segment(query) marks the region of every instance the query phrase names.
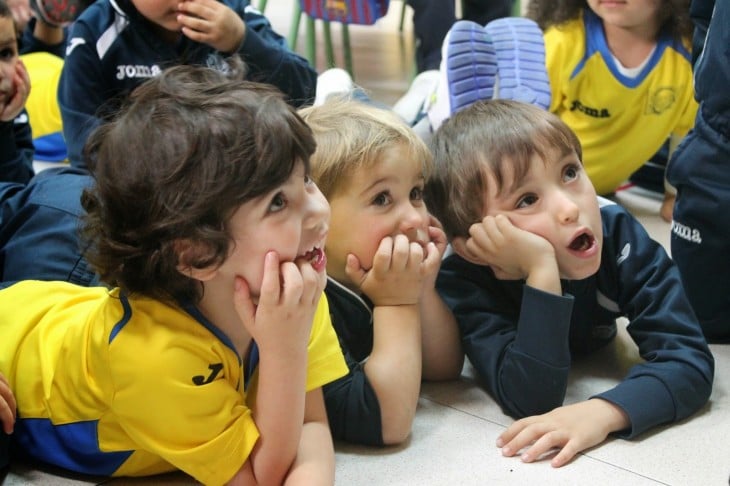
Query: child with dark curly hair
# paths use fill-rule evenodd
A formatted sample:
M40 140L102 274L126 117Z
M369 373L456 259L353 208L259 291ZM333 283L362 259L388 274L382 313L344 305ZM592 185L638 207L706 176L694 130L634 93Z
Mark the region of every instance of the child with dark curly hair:
M334 480L334 453L321 387L347 373L323 293L326 282L324 247L330 212L327 202L309 176L309 158L316 147L310 130L274 87L230 79L213 69L178 66L139 86L119 116L92 133L86 151L94 179L82 196L86 256L108 288L79 286L68 282L27 280L0 290L0 368L18 404L11 446L23 455L77 472L107 476L143 476L179 469L205 484L252 484L267 483L331 484Z
M585 169L598 194L607 195L614 191L658 152L671 136L670 151L693 125L697 107L694 99L689 46L692 33L692 25L689 15L689 0L631 0L624 2L604 2L597 0L531 0L527 15L535 20L545 32L546 65L550 81L552 96L550 111L554 112L576 133L583 147ZM673 198L669 189L661 215L668 219Z

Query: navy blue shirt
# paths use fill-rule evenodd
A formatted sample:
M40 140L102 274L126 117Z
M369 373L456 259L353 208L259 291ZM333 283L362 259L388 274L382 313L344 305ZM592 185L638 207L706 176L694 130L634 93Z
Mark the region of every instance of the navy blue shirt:
M616 336L616 318L624 316L630 321L627 329L645 361L632 367L625 378L615 387L595 396L616 404L628 415L631 426L620 435L632 437L658 424L679 420L690 415L706 403L711 393L714 370L714 361L683 289L677 269L661 245L651 239L639 222L618 204L601 206L604 233L601 265L597 274L580 281L562 281L563 295L554 295L527 286L524 280L498 280L489 267L471 264L454 253L443 262L437 281L437 289L456 316L466 354L489 392L507 414L522 417L545 413L564 404L572 355L588 353L605 345Z
M372 352L374 335L373 326L372 304L329 277L325 290L329 305L332 323L337 335L349 372L346 376L325 385L323 390L330 428L334 438L355 443L378 446L383 446L381 413L377 396L365 373L364 362Z
M0 122L0 182L14 182L24 184L28 182L34 174L33 166L34 148L31 129L27 112L24 108L19 115L12 121Z
M226 70L225 58L234 53L222 53L207 45L193 41L183 36L174 44L165 43L155 32L160 29L140 14L129 0L100 0L88 7L74 23L70 32L63 71L59 83L58 97L70 162L76 166L85 167L82 157L83 147L90 132L107 116L114 113L123 99L140 84L170 66L183 64L207 66ZM296 107L314 99L317 73L306 60L289 50L285 39L273 30L268 20L244 0L221 0L242 18L246 25L245 38L238 51L246 66L248 80L272 84L286 94L290 103Z

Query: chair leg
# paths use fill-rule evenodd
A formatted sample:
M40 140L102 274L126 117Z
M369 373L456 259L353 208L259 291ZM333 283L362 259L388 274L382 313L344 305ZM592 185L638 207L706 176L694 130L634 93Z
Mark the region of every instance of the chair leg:
M263 14L265 11L267 4L267 0L259 0L258 10Z
M316 29L315 20L307 15L306 16L306 56L312 66L317 70L316 49Z
M349 29L348 24L344 23L342 25L342 35L345 69L354 80L354 72L353 68L352 55L350 45L350 40Z
M301 18L302 13L301 6L298 0L295 0L294 3L293 14L288 39L288 43L290 50L295 51L297 42Z
M323 30L325 47L325 51L326 67L329 68L335 67L334 51L333 47L332 40L330 25L330 21L323 21Z
M522 16L521 5L521 1L519 0L513 0L512 13L510 14L514 17L520 17Z
M407 8L406 0L402 0L402 6L400 14L399 25L399 32L403 32L405 15L406 13L406 6Z

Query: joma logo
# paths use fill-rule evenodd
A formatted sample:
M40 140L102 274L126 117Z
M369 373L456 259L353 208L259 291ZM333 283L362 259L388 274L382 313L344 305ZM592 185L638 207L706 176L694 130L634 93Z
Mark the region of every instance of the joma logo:
M122 80L126 78L149 78L154 77L160 74L161 70L157 65L148 66L144 65L118 65L116 77L118 80Z

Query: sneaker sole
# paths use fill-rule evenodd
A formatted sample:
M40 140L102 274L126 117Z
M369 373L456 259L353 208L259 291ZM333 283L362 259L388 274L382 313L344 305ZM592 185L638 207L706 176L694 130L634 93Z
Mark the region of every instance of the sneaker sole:
M484 36L484 30L480 25L469 21L459 21L454 24L450 32L446 52L446 72L449 90L449 100L452 114L477 101L492 98L496 73L498 68L495 50L488 36Z
M530 19L518 17L510 17L495 20L487 24L484 28L491 38L496 53L498 69L498 98L526 102L548 109L551 101L551 91L545 63L545 53L543 33L537 24Z

